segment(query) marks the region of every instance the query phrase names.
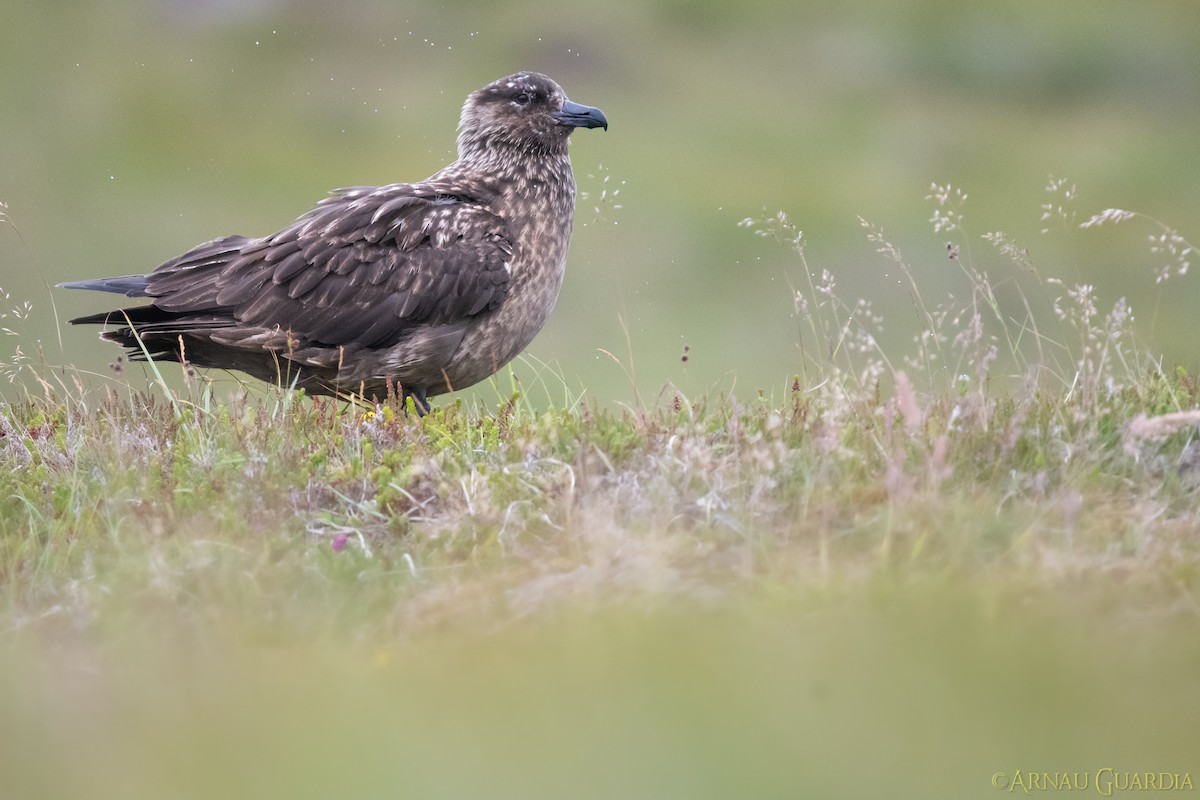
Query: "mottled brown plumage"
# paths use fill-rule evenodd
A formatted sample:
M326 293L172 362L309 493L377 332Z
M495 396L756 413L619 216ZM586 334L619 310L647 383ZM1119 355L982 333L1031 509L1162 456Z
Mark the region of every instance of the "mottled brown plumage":
M459 123L458 160L421 182L337 190L313 210L279 232L258 239L232 235L199 246L143 275L59 284L150 298L151 304L74 319L72 323L117 325L100 336L125 347L130 357L185 361L198 366L237 369L267 381L302 387L314 393L360 392L383 397L391 384L424 407L426 397L469 386L495 373L528 345L547 319L561 287L574 210L575 185L567 153L568 136L575 127L608 127L601 111L570 102L554 80L526 71L503 78L468 96Z

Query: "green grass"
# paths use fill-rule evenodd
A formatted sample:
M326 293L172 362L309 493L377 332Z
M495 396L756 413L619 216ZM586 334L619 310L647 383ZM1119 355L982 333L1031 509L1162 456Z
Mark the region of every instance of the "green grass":
M1200 582L1193 270L1189 223L1199 199L1196 4L966 3L559 3L426 5L206 4L9 3L0 30L3 166L0 226L0 798L421 797L981 798L1002 796L992 778L1069 774L1100 780L1102 771L1200 775ZM542 69L613 119L610 133L573 142L580 200L569 274L553 320L513 377L446 402L426 420L237 385L218 373L182 378L175 364L105 370L116 354L90 332L58 325L104 300L47 288L62 280L139 272L213 235L275 231L335 186L417 179L447 163L461 97L499 74ZM914 196L945 175L972 191L932 186L934 237Z
M1131 436L1127 423L1141 412L1197 405L1191 376L1149 376L1080 413L1062 394L989 397L986 424L947 425L955 398L933 397L912 425L890 397L840 410L832 432L827 409L803 394L745 404L721 396L633 411L445 407L419 421L388 405L372 411L298 400L272 420L272 396L182 410L142 394L27 401L2 408L0 667L9 678L0 697L0 722L11 742L0 757L0 781L9 797L249 796L988 796L995 771L1195 770L1200 593L1195 481L1186 432L1148 441Z
M632 352L617 365L629 375L633 400L611 408L574 394L547 364L524 362L538 377L487 402L452 397L420 420L393 402L352 406L285 390L240 390L189 369L177 390L174 364L153 368L143 392L116 380L106 386L17 350L0 368L33 388L0 407L0 724L0 797L989 797L1064 773L1129 785L1131 773L1200 778L1200 535L1197 377L1163 365L1138 345L1124 300L1104 311L1093 288L1044 278L1004 233L984 236L1018 273L979 267L962 227L961 192L934 186L935 224L970 293L942 301L876 227L866 235L905 280L921 330L905 353L879 344L881 321L868 304L842 301L835 276L809 267L802 234L784 214L745 224L789 249L800 369L775 395L713 390L691 396L668 384L654 399L637 395Z

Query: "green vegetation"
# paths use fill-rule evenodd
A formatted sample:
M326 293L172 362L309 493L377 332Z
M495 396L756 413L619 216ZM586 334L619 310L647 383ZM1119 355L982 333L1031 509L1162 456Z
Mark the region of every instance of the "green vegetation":
M54 362L99 368L113 357L88 329L55 330L52 303L63 320L105 308L96 295L49 290L56 282L144 271L216 235L269 233L284 226L336 187L422 179L449 162L460 104L470 90L518 69L538 69L555 77L574 99L604 108L611 130L572 142L581 199L566 281L555 313L531 352L560 371L573 392L606 406L629 399L623 372L596 349L636 354L639 391L651 397L669 380L695 396L728 390L780 392L798 367L785 280L787 254L738 230L737 220L785 209L805 231L813 262L835 273L844 298L866 298L887 321L887 344L904 343L915 330L906 292L860 234L858 216L882 227L905 254L921 285L961 295L970 290L944 260L944 240L928 237L928 210L916 202L935 179L970 191L976 261L985 266L979 235L1004 229L1049 276L1099 286L1105 307L1124 295L1139 315L1140 333L1170 363L1200 369L1186 326L1195 318L1196 291L1170 291L1146 278L1163 265L1145 254L1153 224L1130 220L1127 234L1040 221L1048 176L1068 176L1079 189L1066 210L1082 220L1108 206L1138 209L1200 240L1192 221L1200 204L1200 120L1200 4L1168 0L1108 4L1101 12L1091 0L960 2L713 0L524 0L396 6L394 0L355 0L353 7L275 0L128 0L124 2L7 0L0 32L0 118L0 195L29 246L0 226L0 286L37 305L25 342L42 341Z
M1200 4L1055 2L553 2L406 4L77 2L8 1L0 31L0 466L0 798L133 797L978 798L1038 794L1061 775L1130 798L1131 773L1200 778L1200 459L1193 261L1200 129ZM416 419L392 402L338 403L242 384L233 376L119 362L114 349L61 321L97 309L98 298L47 289L60 280L138 272L218 234L274 231L336 186L418 179L447 163L461 98L487 80L523 67L546 71L613 120L608 134L573 143L581 199L565 288L550 325L512 370Z
M782 214L744 224L789 250L802 368L781 396L687 395L674 387L611 409L574 397L540 365L537 392L519 386L493 404L452 398L421 420L391 401L336 403L281 390L230 391L220 376L193 374L175 391L166 364L149 391L86 388L73 370L8 360L38 388L0 409L0 668L10 677L0 697L0 722L13 745L0 751L0 788L11 797L247 796L645 797L813 796L986 797L997 779L1027 786L1030 773L1165 772L1195 781L1200 650L1200 459L1195 442L1200 383L1185 370L1165 370L1137 346L1124 301L1102 312L1091 288L1042 278L1004 233L987 236L1018 272L1004 299L958 244L948 252L972 292L940 306L878 229L866 235L904 277L923 329L905 353L886 350L874 336L882 322L866 303L843 302L831 273L810 269L801 232ZM961 192L933 186L937 233L961 238ZM1107 211L1094 224L1121 223L1126 212ZM1023 370L1014 380L996 371L1000 361ZM1052 323L1038 323L1038 304L1053 309Z

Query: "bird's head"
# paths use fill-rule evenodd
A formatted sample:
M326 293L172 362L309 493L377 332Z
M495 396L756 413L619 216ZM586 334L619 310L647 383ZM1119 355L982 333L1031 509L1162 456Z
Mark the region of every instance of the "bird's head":
M577 127L608 129L607 119L599 109L575 103L569 100L560 86L547 76L533 72L521 72L502 78L471 94L465 103L460 121L458 138L460 157L495 150L510 149L536 155L565 154L570 133Z

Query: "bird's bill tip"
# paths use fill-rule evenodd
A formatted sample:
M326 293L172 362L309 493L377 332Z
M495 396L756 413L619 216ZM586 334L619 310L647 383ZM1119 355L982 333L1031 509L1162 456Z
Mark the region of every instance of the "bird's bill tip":
M576 103L568 100L564 102L561 110L553 115L561 124L573 127L600 128L607 130L609 121L600 109Z

